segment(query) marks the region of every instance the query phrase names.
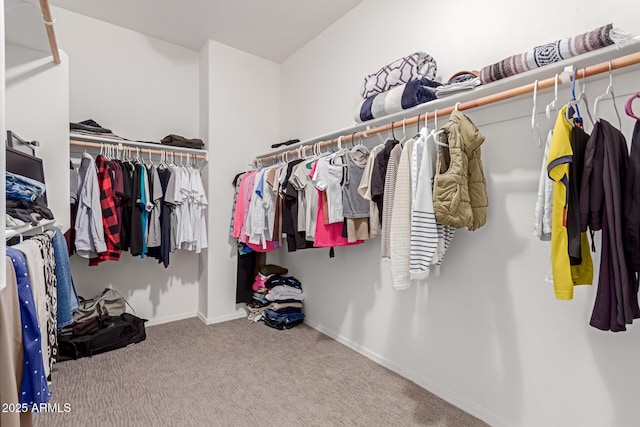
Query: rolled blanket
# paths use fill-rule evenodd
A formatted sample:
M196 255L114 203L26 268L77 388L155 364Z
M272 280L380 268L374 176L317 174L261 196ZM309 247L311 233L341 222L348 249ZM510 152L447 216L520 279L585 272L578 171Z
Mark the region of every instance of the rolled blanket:
M361 90L361 96L365 99L376 94L385 92L394 87L425 77L429 79L435 79L437 71L437 63L431 56L424 52L416 52L399 59L383 67L376 72L365 77Z
M355 113L355 120L358 122L363 122L405 110L420 104L428 102L436 98L435 93L433 89L442 85L441 83L430 80L425 77L419 80L415 80L403 85L395 87L386 92L372 96L359 103Z
M482 68L480 74L481 83L485 84L518 74L572 57L605 47L619 41L620 32L612 29L612 23L595 30L566 39L557 40L551 43L539 46L520 54L512 56L494 64Z

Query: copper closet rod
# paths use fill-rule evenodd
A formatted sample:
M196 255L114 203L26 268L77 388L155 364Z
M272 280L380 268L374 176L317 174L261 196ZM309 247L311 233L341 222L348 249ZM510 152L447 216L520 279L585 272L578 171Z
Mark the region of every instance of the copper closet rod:
M39 1L43 18L45 25L46 30L54 63L56 64L60 64L61 60L56 38L55 31L53 26L55 21L52 17L48 0L41 0Z
M608 61L577 70L576 74L578 79L588 77L633 65L640 63L640 51ZM458 103L457 108L460 111L466 110L498 102L533 92L535 83L532 83L501 92L465 102ZM370 136L408 125L415 124L420 120L429 120L435 118L435 111L404 120L397 121L370 129L341 136L342 142L348 142L356 138ZM298 154L298 148L302 147L307 148L316 144L301 145L295 149L264 157L258 157L254 163L260 162L262 163L276 161L283 156L287 157ZM555 83L555 76L538 82L537 86L538 90L554 87ZM321 149L338 143L339 137L317 143ZM441 117L449 114L456 108L452 106L439 110L437 114Z
M163 152L178 156L182 158L188 156L192 158L207 160L207 157L204 155L189 153L185 153L177 151L172 151L176 148L168 148L165 150L160 150L148 148L132 146L128 146L124 145L128 148L132 150L138 150L144 154L152 154L161 155ZM70 140L70 145L97 148L101 148L108 145L117 146L120 141L114 141L114 143L97 143L82 141Z

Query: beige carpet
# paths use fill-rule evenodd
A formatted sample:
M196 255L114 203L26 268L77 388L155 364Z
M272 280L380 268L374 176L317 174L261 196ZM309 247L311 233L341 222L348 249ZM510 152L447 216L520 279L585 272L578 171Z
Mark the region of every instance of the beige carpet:
M277 331L260 324L252 324L244 319L208 326L195 318L147 328L147 340L134 346L89 358L59 363L53 375L53 402L71 403L71 413L42 413L35 415L36 425L41 427L110 426L303 426L477 426L485 424L412 383L305 325L286 331Z

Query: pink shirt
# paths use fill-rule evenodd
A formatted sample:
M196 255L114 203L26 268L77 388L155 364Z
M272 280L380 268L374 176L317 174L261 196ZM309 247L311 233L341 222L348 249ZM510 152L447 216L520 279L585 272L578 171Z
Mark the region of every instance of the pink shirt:
M242 176L237 200L236 209L234 215L234 224L233 237L239 238L240 242L246 242L245 229L246 229L245 224L248 214L250 201L253 190L254 178L258 171L252 171Z

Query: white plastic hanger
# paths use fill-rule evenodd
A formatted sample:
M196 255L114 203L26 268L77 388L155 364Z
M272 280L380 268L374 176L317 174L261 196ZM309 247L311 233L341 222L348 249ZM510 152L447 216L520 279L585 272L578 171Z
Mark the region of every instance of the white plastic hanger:
M531 121L531 125L534 141L537 142L538 146L542 148L542 137L540 133L539 125L537 119L537 100L538 80L535 80L534 84L533 97L533 107Z
M449 147L447 143L444 143L440 141L439 136L443 134L444 134L444 130L440 129L439 130L437 118L438 120L438 112L437 108L434 112L434 128L428 136L428 137L432 138L435 144L438 145L445 147Z
M600 115L599 117L598 110L599 102L606 99L608 97L612 100L614 109L619 122L619 129L622 129L621 117L617 108L616 102L613 85L612 74L612 64L609 60L609 84L604 94L597 97L594 103L594 115L596 120L600 120Z
M545 110L546 112L546 116L548 120L552 120L552 115L551 117L552 112L556 112L558 109L557 105L558 99L558 90L559 78L559 74L555 74L554 96L554 100L546 106Z

